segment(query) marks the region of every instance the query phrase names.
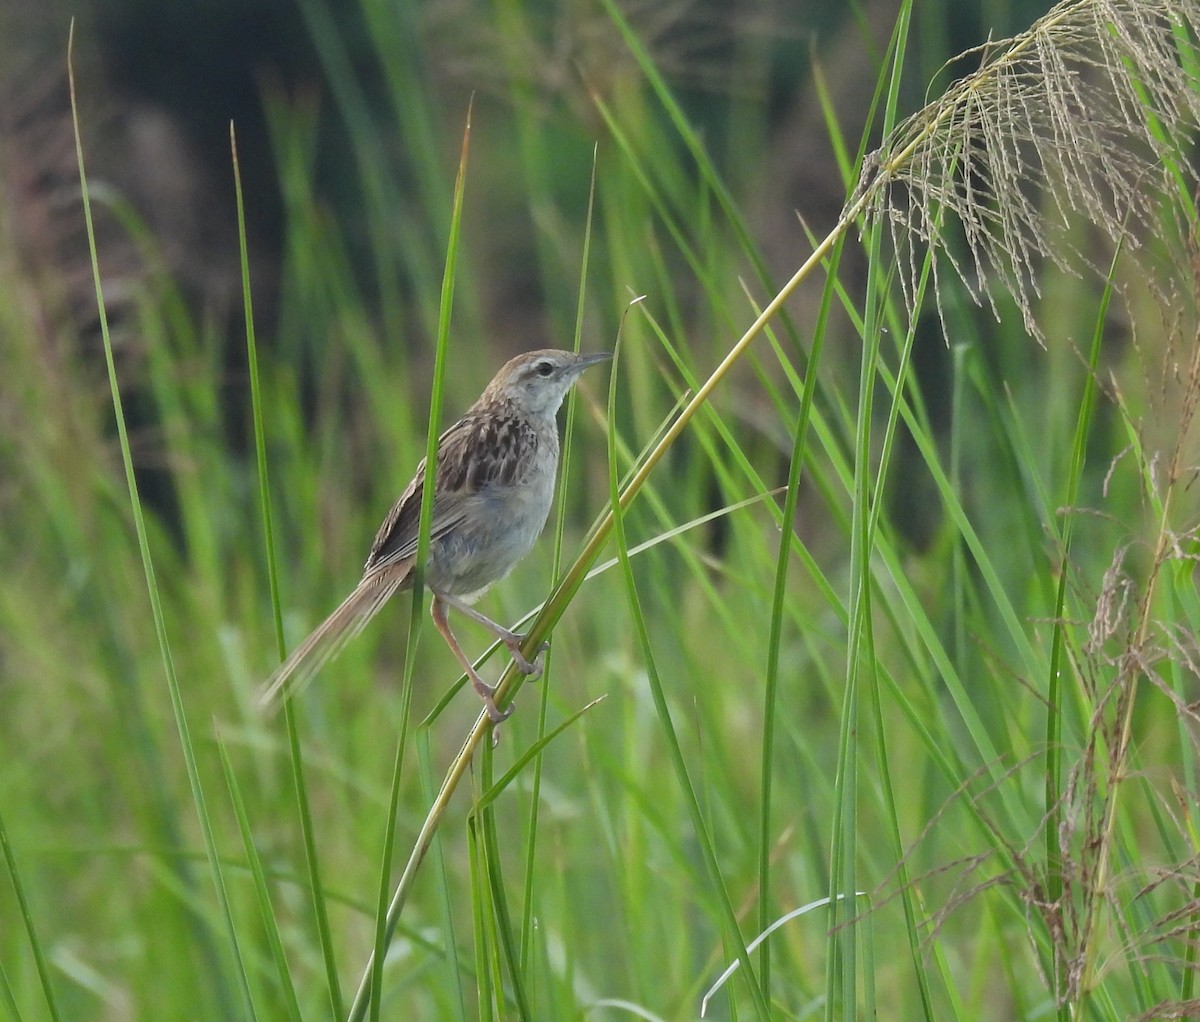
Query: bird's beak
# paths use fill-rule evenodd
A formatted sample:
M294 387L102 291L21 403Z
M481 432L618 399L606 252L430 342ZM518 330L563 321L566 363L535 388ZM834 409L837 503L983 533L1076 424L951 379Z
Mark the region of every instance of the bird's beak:
M595 364L613 359L613 354L609 352L598 352L600 353L579 354L573 368L580 372Z

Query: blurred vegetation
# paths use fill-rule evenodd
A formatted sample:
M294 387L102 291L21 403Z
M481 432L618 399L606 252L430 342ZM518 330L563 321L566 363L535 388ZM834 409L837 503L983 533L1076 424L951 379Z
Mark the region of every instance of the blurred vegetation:
M11 1018L345 1018L377 936L376 918L480 706L464 692L426 721L455 682L453 659L428 635L410 651L402 599L306 692L287 721L260 713L255 691L277 660L242 306L239 230L247 239L283 630L293 645L351 588L376 526L425 450L437 344L445 343L444 421L458 415L510 353L544 345L621 349L613 395L586 379L574 407L560 528L482 606L514 623L544 599L610 501L609 468L622 477L836 220L855 182L855 153L878 146L889 111L913 112L982 60L954 54L1027 28L1048 4L791 5L427 4L97 4L76 26L76 74L104 301L163 630L157 635L113 414L71 133L62 12L17 0L0 11L2 75L0 230L0 749L0 1002ZM886 237L854 233L792 297L658 464L617 530L627 546L663 540L586 582L555 629L546 679L522 688L498 749L481 748L416 878L371 1006L384 1017L691 1018L727 963L748 961L708 1006L710 1018L1179 1018L1196 1009L1196 556L1194 227L1184 166L1173 209L1131 258L1073 211L1062 237L1102 272L1042 259L1027 310L1005 295L981 310L949 272L909 321ZM460 240L451 236L455 170L474 96ZM438 329L447 251L459 258L449 338ZM744 944L794 908L848 894L789 921L745 960ZM247 222L236 219L228 130L235 119ZM401 735L407 655L416 666L412 727ZM603 699L531 757L538 740L601 695ZM1194 39L1177 29L1185 69Z

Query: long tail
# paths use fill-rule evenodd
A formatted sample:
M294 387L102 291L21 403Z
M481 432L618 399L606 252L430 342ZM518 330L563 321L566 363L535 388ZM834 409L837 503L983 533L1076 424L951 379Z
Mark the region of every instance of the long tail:
M339 653L349 641L356 637L390 597L410 581L409 570L412 562L399 562L381 571L367 574L341 604L282 663L264 685L259 704L267 708L281 699L293 696L331 659Z

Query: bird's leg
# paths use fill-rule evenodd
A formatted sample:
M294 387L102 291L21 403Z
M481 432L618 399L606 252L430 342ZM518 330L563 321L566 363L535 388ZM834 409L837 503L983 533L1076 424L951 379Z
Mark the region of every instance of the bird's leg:
M533 680L541 676L543 669L540 663L540 654L549 648L549 642L543 642L539 647L532 662L527 659L521 648L527 636L509 630L464 602L453 597L443 595L436 598L449 606L487 628L499 637L510 653L518 669Z
M435 594L431 606L431 615L436 626L471 681L476 691L483 700L489 718L496 724L506 719L512 712L512 708L502 711L496 705L494 699L495 688L484 681L464 653L449 625L445 608L454 604Z

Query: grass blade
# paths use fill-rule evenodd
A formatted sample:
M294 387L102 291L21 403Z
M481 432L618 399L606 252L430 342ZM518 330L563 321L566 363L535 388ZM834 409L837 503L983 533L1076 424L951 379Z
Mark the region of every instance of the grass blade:
M278 652L281 662L286 656L271 499L258 358L246 235L244 202L234 126L230 124L230 137L236 201L248 367L261 517L263 525L268 578ZM304 847L307 876L326 976L333 1019L340 1019L344 1012L326 900L320 866L296 718L297 710L292 699L287 699L282 706L288 741L293 787Z
M6 868L17 902L21 919L35 964L50 1018L56 1022L60 1022L61 1016L59 1012L49 968L24 891L14 852L11 846L2 810L0 813L0 848L3 852ZM19 1013L6 977L4 977L4 990L13 1018L20 1018Z
M618 485L615 426L617 385L619 377L620 346L618 343L610 379L608 426L611 512L617 552L626 586L627 600L642 653L651 693L662 729L664 744L686 803L697 842L702 854L722 925L724 938L735 950L742 965L757 1017L766 1020L770 1014L765 996L756 978L722 875L707 823L693 784L675 731L662 682L657 670L653 649L629 559L629 548L625 539L622 494Z
M265 934L279 982L287 1018L295 1022L300 1022L302 1015L272 905L266 875L255 843L248 813L223 736L218 731L217 746L241 835Z
M220 905L228 942L237 966L238 983L244 1008L249 1017L256 1017L245 964L240 951L240 941L223 875L215 834L207 808L201 778L168 638L146 524L134 471L129 439L115 363L100 272L76 97L73 60L74 26L73 21L68 46L68 73L75 149L80 182L93 281L110 390L133 520L157 640L185 766L212 877ZM220 1000L232 1011L224 970L206 948L212 970L210 986ZM202 947L206 947L208 938L202 938Z

